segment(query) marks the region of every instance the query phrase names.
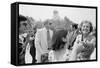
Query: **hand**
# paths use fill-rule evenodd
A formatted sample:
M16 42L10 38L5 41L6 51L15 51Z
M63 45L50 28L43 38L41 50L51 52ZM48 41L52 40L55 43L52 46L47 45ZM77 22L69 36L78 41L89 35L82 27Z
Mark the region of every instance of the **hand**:
M79 44L75 45L73 49L78 53L82 50L83 50L84 47L82 43L83 42L79 42Z

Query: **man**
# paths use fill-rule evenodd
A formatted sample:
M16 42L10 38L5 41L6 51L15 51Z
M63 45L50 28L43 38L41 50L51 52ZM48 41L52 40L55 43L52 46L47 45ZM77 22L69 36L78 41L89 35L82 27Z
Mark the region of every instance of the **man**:
M44 54L48 53L50 48L51 48L51 41L53 34L53 32L50 28L51 23L47 20L46 22L45 20L44 27L45 28L38 29L35 37L35 43L36 53L36 57L37 63L43 62L41 60L41 56Z
M18 21L19 25L18 23L19 28L18 26L19 30L19 37L18 50L19 62L19 64L24 64L25 62L24 58L25 59L24 55L25 57L25 51L23 51L23 44L25 43L27 34L25 31L27 24L27 18L25 16L19 15L18 19L20 19Z
M68 43L69 45L68 49L72 49L74 43L78 34L79 34L79 29L77 27L78 25L77 24L73 24L72 26L71 24L71 31L68 31L67 38Z

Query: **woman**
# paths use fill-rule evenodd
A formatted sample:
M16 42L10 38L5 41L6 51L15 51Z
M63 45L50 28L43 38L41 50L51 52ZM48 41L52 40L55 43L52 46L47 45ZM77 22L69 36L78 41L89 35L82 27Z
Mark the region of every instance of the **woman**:
M93 29L91 22L87 21L83 21L80 26L81 28L80 27L81 34L78 35L75 42L74 43L73 49L70 56L70 61L81 60L89 60L91 55L94 50L95 46L95 36L91 34L91 33Z
M66 61L68 59L67 54L68 56L68 52L66 44L66 39L67 31L63 30L59 30L61 31L56 32L53 37L53 38L52 42L53 40L52 49L49 53L49 57L48 55L49 62L53 62L62 61Z

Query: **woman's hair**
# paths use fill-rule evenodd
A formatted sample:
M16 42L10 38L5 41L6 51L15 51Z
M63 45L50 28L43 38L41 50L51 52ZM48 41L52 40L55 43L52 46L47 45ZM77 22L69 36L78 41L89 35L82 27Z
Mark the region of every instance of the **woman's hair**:
M52 49L55 50L55 51L60 49L63 48L66 42L63 41L62 38L65 38L67 34L67 31L63 30L60 30L54 34L52 40L53 44L52 45Z
M79 28L80 28L80 32L81 31L81 27L82 27L84 23L89 23L90 25L90 32L94 31L93 30L93 27L91 22L86 20L87 21L82 21Z
M26 21L27 19L25 16L21 15L19 15L18 20L18 24L20 28L20 22L22 21ZM24 23L22 24L26 26L28 24Z

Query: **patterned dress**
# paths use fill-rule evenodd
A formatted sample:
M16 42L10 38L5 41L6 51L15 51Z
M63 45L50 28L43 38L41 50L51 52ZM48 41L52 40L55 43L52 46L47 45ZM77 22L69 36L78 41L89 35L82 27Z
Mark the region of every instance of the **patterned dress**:
M71 55L70 54L70 59L71 61L76 60L89 60L91 55L94 50L95 46L95 37L92 35L88 35L88 37L87 37L82 40L82 35L78 35L75 42L74 43L73 49Z

